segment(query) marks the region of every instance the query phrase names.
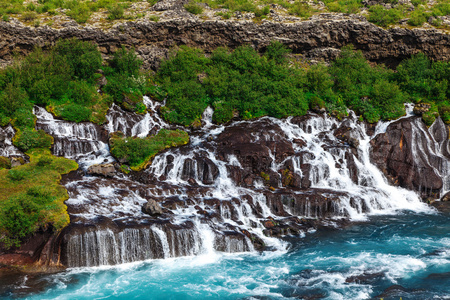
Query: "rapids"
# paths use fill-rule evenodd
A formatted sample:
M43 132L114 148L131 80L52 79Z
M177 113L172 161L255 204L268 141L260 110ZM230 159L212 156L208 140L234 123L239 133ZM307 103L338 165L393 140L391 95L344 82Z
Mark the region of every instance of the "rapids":
M378 299L450 299L450 235L449 214L422 214L403 212L396 215L384 216L371 216L367 222L357 223L343 229L321 229L301 239L290 238L291 248L287 251L255 253L227 254L213 251L197 256L151 260L120 265L88 268L76 268L52 275L31 274L25 277L10 277L8 284L0 286L0 296L7 298L13 295L20 299L175 299Z
M419 212L433 212L419 197L416 192L391 185L383 173L370 160L370 141L377 135L386 131L390 123L381 123L372 131L351 112L343 122L327 116L310 113L306 116L280 120L268 117L249 121L235 121L230 124L218 126L212 123L213 110L210 106L204 111L201 129L189 129L190 144L179 148L169 149L156 156L151 165L143 172L126 175L118 172L111 178L91 176L86 173L90 166L101 163L116 163L108 149L108 134L119 130L128 136L145 137L163 128L171 128L157 114L158 103L144 97L148 110L145 116L127 112L114 104L108 112L106 124L101 126L90 123L73 123L56 119L42 108L35 107L34 112L37 117L36 128L44 130L56 139L52 150L54 154L74 159L81 165L77 175L63 181L70 198L66 201L72 224L63 231L60 247L60 262L67 267L104 266L154 259L201 255L218 251L228 253L261 250L285 251L290 245L281 237L290 236L300 237L320 226L338 226L345 220L367 220L368 216L394 214L404 210ZM164 214L158 217L150 216L140 209L150 198L161 204ZM411 117L411 107L407 105L407 117Z
M412 105L406 105L407 115L400 120L378 123L375 127L361 122L352 111L342 122L329 116L310 113L306 116L283 119L263 118L220 125L212 123L213 110L210 106L202 113L202 127L186 129L190 136L189 145L168 149L157 155L145 171L126 174L117 171L118 163L109 153L108 134L121 130L125 135L143 138L156 133L162 128L180 128L164 122L157 114L159 104L145 97L148 112L142 115L125 111L114 104L107 113L107 124L73 123L57 119L43 108L35 107L36 129L42 129L54 137L53 154L77 160L80 170L62 178L70 196L66 202L71 221L58 238L53 255L68 270L51 275L12 276L0 285L0 296L36 299L97 299L101 298L140 299L194 299L212 298L235 299L368 299L378 296L389 299L401 296L405 299L449 299L450 245L448 214L438 213L420 199L425 195L444 196L449 189L449 156L448 131L439 118L429 129L412 113ZM398 128L410 128L408 137L390 145L389 155L395 154L398 146L410 154L404 162L417 167L418 185L408 189L400 187L402 173L396 177L385 168L386 156L373 152L398 136ZM23 155L11 144L14 128L1 128L4 137L3 155L16 156ZM99 163L115 167L114 175L100 176L90 169ZM142 209L149 200L161 206L162 215L152 215ZM431 174L443 182L429 189L425 174Z

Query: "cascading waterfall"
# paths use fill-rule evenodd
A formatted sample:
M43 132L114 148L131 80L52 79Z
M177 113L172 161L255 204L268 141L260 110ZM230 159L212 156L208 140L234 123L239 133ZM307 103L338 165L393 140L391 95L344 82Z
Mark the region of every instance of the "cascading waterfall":
M270 236L271 228L294 217L320 219L348 217L352 219L364 219L367 214L389 213L399 209L428 210L414 192L389 185L385 177L369 159L371 137L367 135L365 126L353 115L341 122L329 117L312 114L299 121L292 118L282 120L265 117L258 120L234 122L227 126L218 126L212 123L213 110L209 106L203 115L203 128L190 133L192 143L177 149L170 149L156 156L150 167L140 175L147 179L137 181L128 176L118 175L112 179L86 176L66 184L70 197L67 203L76 230L69 230L65 237L66 263L70 267L118 264L140 260L207 254L216 251L233 252L254 251L256 240L265 247L284 251L289 245L281 239ZM144 137L168 126L156 113L157 103L145 97L148 112L143 116L128 112L113 104L107 115L108 123L102 127L87 123L75 123L57 120L42 108L36 107L34 111L38 119L37 126L55 137L54 153L75 159L85 166L114 160L109 154L106 132L120 131L129 136ZM253 158L251 154L240 153L240 149L223 150L227 135L241 129L248 133L249 139L244 141L249 149L259 144L266 155ZM149 199L156 199L165 211L161 218L147 215L140 208ZM336 129L343 125L351 129L351 137L359 141L353 148L339 140L333 133ZM289 170L298 181L293 188L283 183L283 173ZM440 144L428 133L435 155L443 151L444 143ZM380 122L375 133L384 132L389 124ZM255 171L260 163L264 163L264 171ZM447 175L441 173L446 179L445 190L449 187ZM282 151L281 142L289 149ZM294 233L302 235L306 229Z
M19 156L23 156L23 154L13 145L12 140L16 132L15 132L14 128L10 125L9 125L5 127L0 127L0 156L9 157Z

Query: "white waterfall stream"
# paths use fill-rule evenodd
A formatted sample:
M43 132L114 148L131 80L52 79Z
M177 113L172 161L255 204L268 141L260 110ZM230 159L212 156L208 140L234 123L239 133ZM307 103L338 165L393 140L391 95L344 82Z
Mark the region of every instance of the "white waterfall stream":
M266 220L284 220L292 215L301 218L336 219L347 217L353 220L365 219L368 214L384 214L406 209L417 211L430 211L415 192L389 185L384 175L369 159L371 137L367 135L364 123L359 122L354 114L342 122L326 116L312 115L299 123L290 118L282 120L270 118L235 122L227 126L217 126L212 123L213 110L209 106L203 115L203 128L199 131L191 132L191 143L181 148L170 149L156 156L149 168L141 174L149 181L137 181L122 174L110 179L85 176L66 184L70 197L67 202L74 226L93 224L84 230L74 230L66 236L67 265L72 267L116 264L140 260L190 255L210 254L218 250L228 252L254 251L254 239L261 240L264 246L284 251L289 245L281 239L267 235ZM144 137L168 126L156 113L156 103L145 97L145 102L149 111L144 115L129 113L114 105L107 114L107 124L100 126L89 123L75 123L58 120L42 108L36 107L34 111L38 119L37 128L44 130L55 138L53 154L75 159L85 168L93 164L115 161L109 153L106 134L119 130L129 136ZM233 128L246 128L260 122L262 127L269 126L267 131L251 131L250 145L268 144L276 147L267 150L267 159L271 160L267 172L280 175L288 162L292 161L292 173L302 180L309 180L311 187L303 186L292 189L283 186L274 174L269 181L276 186L269 189L265 179L257 176L247 185L235 179L241 175L231 176L232 170L243 175L249 168L247 158L237 153L224 153L216 140ZM334 137L333 131L343 123L351 129L352 137L360 141L356 150ZM141 213L141 206L149 199L155 199L164 207L165 213L160 219ZM421 132L430 140L429 151L442 158L442 170L448 170L448 160L441 154L444 146L435 140L431 134ZM279 138L292 145L293 152L281 158L277 150ZM271 197L280 197L285 212L275 211ZM446 171L439 171L445 182L444 192L449 190L450 180ZM376 134L385 132L389 123L379 123ZM319 202L308 201L314 194L321 197ZM296 203L302 209L289 206L288 202ZM414 126L415 133L423 128ZM300 145L294 140L302 140L304 144ZM354 163L350 167L349 156Z

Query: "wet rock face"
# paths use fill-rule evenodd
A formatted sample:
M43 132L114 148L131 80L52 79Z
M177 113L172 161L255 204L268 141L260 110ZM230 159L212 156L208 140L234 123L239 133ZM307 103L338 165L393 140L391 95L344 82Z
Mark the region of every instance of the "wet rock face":
M261 178L272 186L278 186L280 175L272 170L272 163L280 163L288 157L295 154L292 143L279 126L268 121L262 120L261 121L247 124L244 126L231 126L227 128L215 139L220 157L225 160L231 157L236 157L239 162L241 167L232 171L232 176L236 183L240 185L252 185L255 178Z
M443 176L448 158L441 154L441 149L446 149L448 141L441 138L448 135L445 125L440 127L440 119L428 130L423 122L417 118L408 118L394 122L387 128L386 133L380 134L374 138L371 142L372 149L371 154L371 160L380 168L390 181L393 184L412 190L418 191L424 199L428 197L439 198L439 194L443 186Z

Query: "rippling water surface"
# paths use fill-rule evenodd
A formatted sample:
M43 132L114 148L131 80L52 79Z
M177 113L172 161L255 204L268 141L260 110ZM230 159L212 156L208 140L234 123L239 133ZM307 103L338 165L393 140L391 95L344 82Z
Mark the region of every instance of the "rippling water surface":
M244 254L224 254L212 252L196 257L188 257L128 264L112 267L82 268L51 275L31 275L2 284L2 296L32 299L186 299L332 299L401 299L450 299L450 214L425 214L401 213L394 216L373 216L370 221L335 230L325 229L309 234L304 238L288 238L289 248L285 251Z

